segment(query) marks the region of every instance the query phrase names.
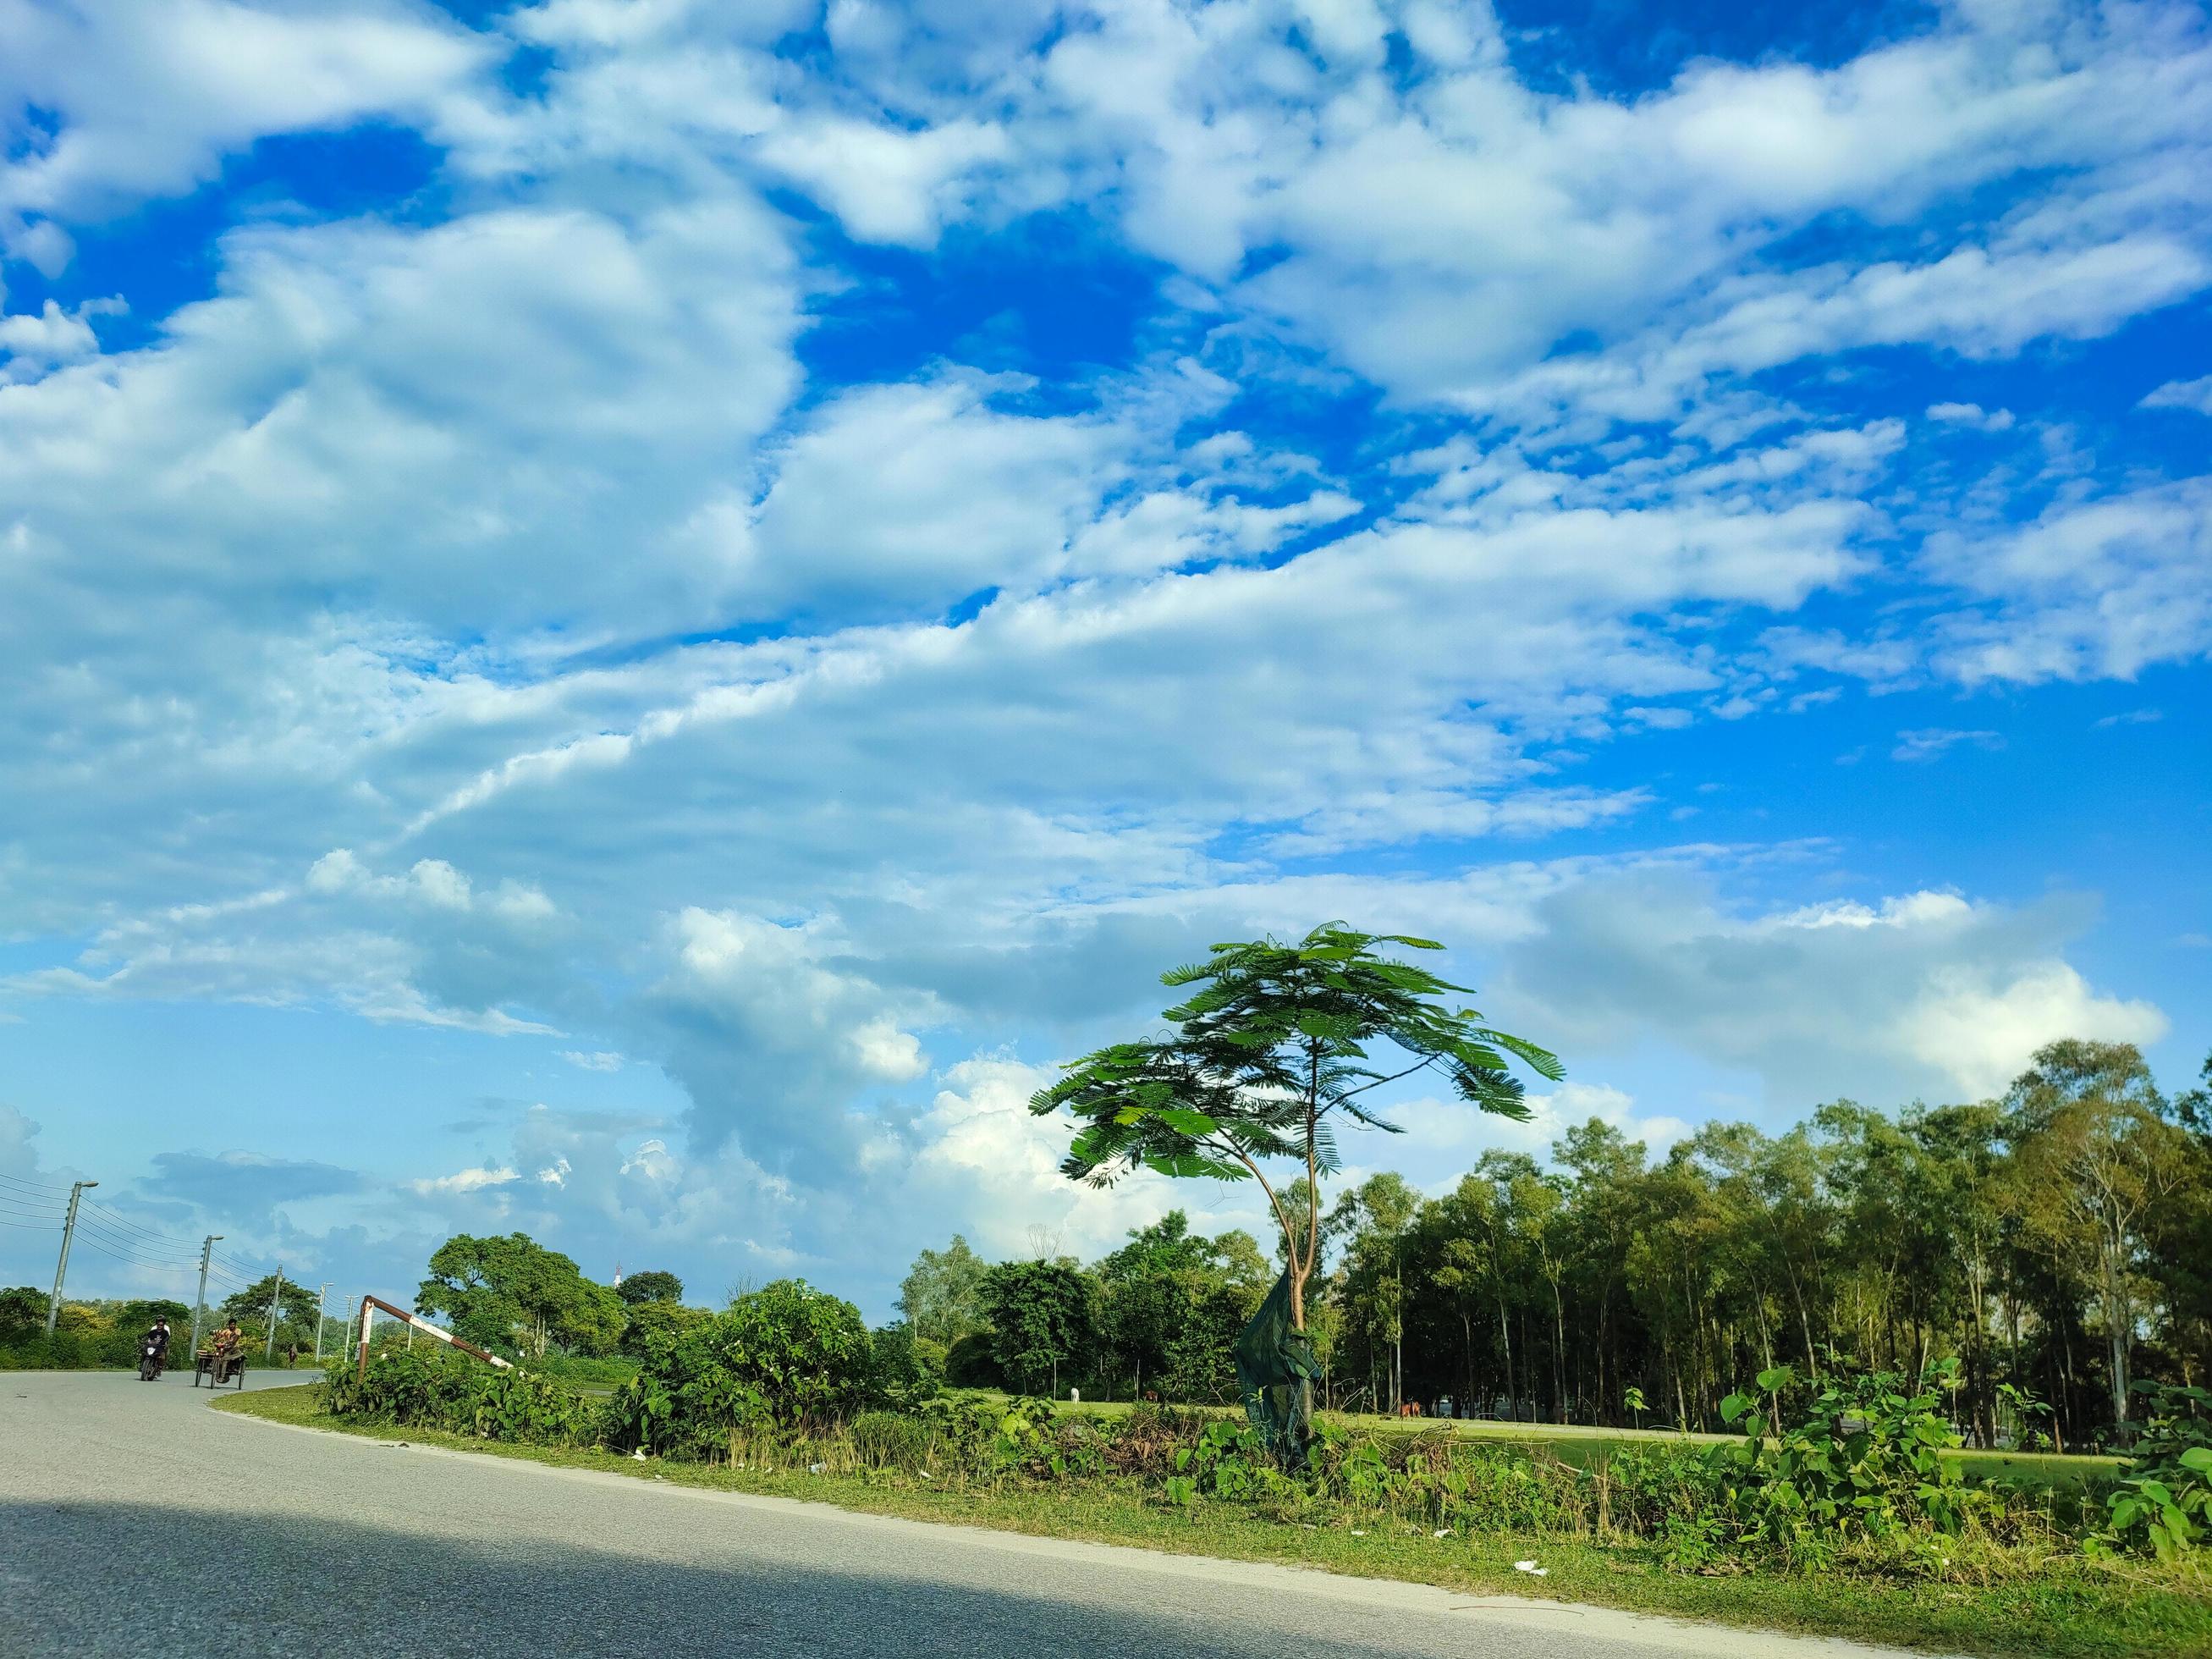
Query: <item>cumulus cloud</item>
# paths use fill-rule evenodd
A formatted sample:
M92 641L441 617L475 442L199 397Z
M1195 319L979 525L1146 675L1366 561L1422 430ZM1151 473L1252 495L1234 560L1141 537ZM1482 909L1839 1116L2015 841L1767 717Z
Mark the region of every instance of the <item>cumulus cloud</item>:
M267 136L341 129L368 118L430 122L496 52L450 21L398 5L363 3L323 9L319 15L276 6L181 0L153 11L110 0L58 8L12 0L0 9L0 29L12 44L0 76L0 102L43 111L50 125L18 133L0 173L0 215L40 213L69 223L126 208L149 197L177 193L212 176L225 155Z
M2193 380L2169 381L2154 389L2142 399L2142 406L2148 408L2170 408L2192 410L2212 415L2212 375Z
M410 1182L410 1188L418 1194L426 1196L441 1194L467 1194L507 1184L520 1179L518 1171L510 1168L471 1167L438 1176L419 1178Z
M1683 1045L1716 1064L1751 1072L1762 1080L1767 1098L1796 1114L1814 1101L1844 1095L1876 1101L1944 1097L1977 1098L2001 1091L2037 1048L2059 1033L2145 1044L2165 1034L2166 1017L2151 1003L2099 994L2061 954L2087 919L2078 903L2056 901L2014 910L1935 891L1748 915L1722 907L1704 884L1679 874L1654 873L1583 883L1539 904L1540 933L1508 952L1502 994L1566 1048L1600 1054L1649 1037Z

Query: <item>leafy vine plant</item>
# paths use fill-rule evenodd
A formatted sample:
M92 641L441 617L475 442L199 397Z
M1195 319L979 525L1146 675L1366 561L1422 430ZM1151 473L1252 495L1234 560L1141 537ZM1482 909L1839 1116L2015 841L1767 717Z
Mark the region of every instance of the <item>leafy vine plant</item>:
M1378 946L1411 951L1442 951L1439 942L1407 935L1365 933L1332 921L1290 945L1270 939L1212 945L1207 960L1163 974L1164 985L1195 989L1164 1013L1168 1034L1103 1048L1077 1061L1030 1103L1039 1115L1066 1111L1080 1124L1061 1169L1070 1178L1103 1186L1142 1168L1171 1176L1256 1181L1282 1232L1291 1328L1304 1330L1308 1289L1319 1271L1322 1242L1321 1181L1339 1169L1336 1121L1399 1133L1380 1111L1374 1091L1425 1073L1446 1081L1455 1096L1484 1111L1524 1121L1530 1114L1513 1060L1554 1082L1565 1075L1559 1059L1534 1043L1489 1026L1477 1010L1448 1005L1468 990Z

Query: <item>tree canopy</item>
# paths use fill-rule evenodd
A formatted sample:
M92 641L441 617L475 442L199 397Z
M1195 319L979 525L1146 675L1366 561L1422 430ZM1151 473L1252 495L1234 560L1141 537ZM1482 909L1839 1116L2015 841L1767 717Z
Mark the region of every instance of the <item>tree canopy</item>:
M416 1311L450 1319L456 1334L484 1347L544 1356L552 1342L587 1356L612 1352L626 1324L624 1304L612 1289L584 1279L573 1260L518 1232L502 1237L455 1236L443 1243L429 1260L429 1274L418 1287Z
M219 1310L225 1317L265 1329L273 1294L277 1291L276 1277L273 1273L225 1298ZM317 1316L319 1304L317 1292L312 1288L287 1279L283 1282L279 1299L278 1324L307 1328L312 1333Z
M676 1273L662 1270L646 1270L624 1276L615 1288L622 1301L630 1307L653 1303L681 1304L684 1293L684 1282Z
M1073 1359L1089 1364L1087 1351L1095 1338L1097 1313L1092 1282L1072 1261L1010 1261L987 1270L980 1288L980 1299L990 1328L992 1352L1010 1388L1036 1394L1057 1389L1059 1368Z
M1489 1027L1477 1011L1443 1004L1467 989L1376 947L1441 951L1436 940L1362 933L1334 922L1316 928L1295 945L1268 939L1214 945L1207 961L1164 973L1164 985L1197 988L1163 1016L1175 1026L1168 1036L1112 1045L1085 1056L1030 1101L1040 1115L1067 1111L1081 1123L1062 1169L1072 1178L1105 1185L1139 1168L1170 1176L1255 1180L1266 1194L1283 1236L1293 1327L1304 1328L1305 1289L1320 1267L1320 1178L1338 1170L1337 1121L1395 1133L1371 1091L1425 1072L1443 1079L1457 1097L1483 1110L1520 1120L1528 1114L1513 1060L1550 1079L1564 1075L1557 1058L1532 1042ZM1289 1161L1315 1199L1295 1221L1267 1168Z
M988 1265L971 1249L964 1237L956 1234L944 1250L925 1249L920 1253L901 1285L896 1308L918 1338L937 1342L948 1349L964 1336L982 1328L985 1321L981 1301L981 1282Z

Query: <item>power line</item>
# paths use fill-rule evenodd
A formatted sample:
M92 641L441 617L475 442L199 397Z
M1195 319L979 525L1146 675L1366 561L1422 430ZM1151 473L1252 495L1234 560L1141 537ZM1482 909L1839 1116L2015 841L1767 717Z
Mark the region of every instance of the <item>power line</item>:
M44 1184L25 1181L18 1177L0 1173L0 1183L20 1187L34 1192L53 1194L58 1197L67 1192L68 1188L48 1186Z
M77 1229L88 1240L98 1242L108 1253L125 1258L144 1266L165 1267L177 1264L179 1259L160 1257L108 1234L87 1227L80 1216Z
M131 1239L131 1243L143 1243L146 1245L171 1245L182 1243L178 1239L165 1239L158 1234L150 1234L142 1228L127 1228L118 1221L110 1221L102 1214L85 1214L84 1225L115 1234L118 1239Z
M79 1242L89 1248L125 1264L159 1273L182 1273L190 1272L191 1264L161 1263L147 1261L122 1255L100 1243L98 1239L88 1235L80 1234Z
M121 1232L118 1232L86 1214L77 1216L77 1227L94 1239L105 1239L119 1249L127 1249L132 1255L155 1259L154 1245L145 1245ZM164 1265L171 1261L184 1261L184 1256L158 1256Z
M46 1224L0 1221L0 1224L26 1230L55 1231L61 1231L61 1223Z
M189 1250L193 1249L189 1240L138 1225L108 1206L94 1200L85 1200L91 1207L100 1212L118 1227L165 1245L173 1246Z

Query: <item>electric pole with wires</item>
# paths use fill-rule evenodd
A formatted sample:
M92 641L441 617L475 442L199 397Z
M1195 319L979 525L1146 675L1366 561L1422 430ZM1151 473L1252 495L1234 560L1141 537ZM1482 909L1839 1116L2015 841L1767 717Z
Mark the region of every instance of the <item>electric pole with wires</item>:
M199 1279L193 1313L191 1352L197 1357L205 1304L206 1289L213 1245L224 1236L210 1235L204 1239L199 1266Z
M83 1190L99 1185L97 1182L80 1181L73 1183L63 1230L63 1236L46 1328L46 1337L51 1340L55 1333L71 1244L77 1220L81 1196Z
M274 1340L279 1316L282 1285L282 1262L278 1261L274 1277L268 1316L268 1332L264 1356L264 1364L273 1360Z
M319 1287L318 1301L318 1315L314 1354L314 1363L319 1367L324 1338L324 1327L326 1317L325 1312L329 1282L325 1281Z

